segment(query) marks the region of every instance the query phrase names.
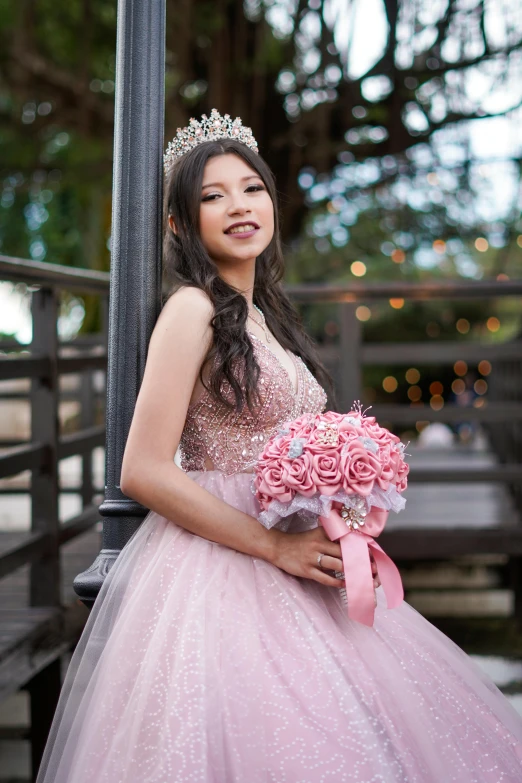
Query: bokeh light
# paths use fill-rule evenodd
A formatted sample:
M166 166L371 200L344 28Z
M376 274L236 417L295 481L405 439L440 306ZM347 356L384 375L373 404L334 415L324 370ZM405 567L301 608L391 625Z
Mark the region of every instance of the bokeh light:
M483 237L478 237L475 241L475 248L480 252L485 252L489 249L489 244L487 240Z
M465 382L460 378L454 380L451 387L453 392L457 395L461 394L465 391L466 387Z
M444 401L441 395L433 395L430 400L430 406L432 409L436 411L441 410L444 406Z
M357 277L361 277L365 275L367 271L367 267L362 261L356 260L351 264L350 269L353 275Z
M480 374L486 376L490 374L492 368L490 362L486 360L483 360L479 362L478 366L478 370Z
M389 393L393 393L397 389L398 385L397 379L393 376L388 376L383 379L382 385L385 391Z
M485 395L488 389L488 385L487 382L483 379L478 379L474 384L474 388L475 392L479 395Z
M339 331L339 327L336 321L330 320L325 323L324 327L324 331L328 336L333 337L337 335Z
M430 385L429 389L431 394L434 395L441 395L443 391L443 385L439 381L435 381L430 384Z
M402 264L405 260L406 256L403 250L398 248L392 252L391 257L394 262L398 264Z
M358 320L363 322L368 321L371 317L371 309L366 306L362 305L357 307L355 313Z
M453 369L454 369L455 374L459 376L463 376L467 374L468 368L467 363L461 360L458 360L454 365Z
M407 394L407 395L411 402L416 402L420 400L422 396L422 391L419 386L414 385L409 388Z
M402 298L391 298L389 301L390 306L394 309L400 309L404 306L405 300Z
M498 318L496 317L491 317L487 319L486 325L489 331L493 332L497 332L499 330L500 326L500 322Z
M406 381L410 384L417 384L420 379L420 373L418 369L414 368L410 368L405 372L405 377Z
M470 324L468 320L463 318L461 318L457 320L456 324L456 328L459 333L464 334L468 333L470 329Z

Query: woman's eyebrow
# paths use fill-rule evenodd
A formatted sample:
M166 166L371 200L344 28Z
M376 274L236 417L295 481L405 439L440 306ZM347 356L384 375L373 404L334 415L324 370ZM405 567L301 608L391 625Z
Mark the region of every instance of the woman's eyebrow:
M209 187L218 186L219 186L223 187L223 183L219 182L215 182L213 183L208 183L204 185L202 185L202 189ZM257 175L248 175L244 177L242 177L240 181L242 182L249 179L254 178L261 178L260 176L256 174Z

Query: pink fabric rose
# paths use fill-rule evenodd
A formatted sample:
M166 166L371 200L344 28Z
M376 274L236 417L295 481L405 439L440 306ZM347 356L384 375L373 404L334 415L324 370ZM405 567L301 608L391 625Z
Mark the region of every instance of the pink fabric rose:
M331 447L327 450L317 450L312 447L307 449L310 455L311 467L311 477L318 491L323 495L330 496L336 493L342 486L343 477L340 468L340 456L338 447Z
M262 453L259 458L259 464L263 466L273 465L275 462L279 461L287 456L288 450L292 437L291 435L276 435L269 440L265 446Z
M266 511L269 507L272 501L272 497L256 489L255 496L258 501L260 506L263 511ZM257 488L257 481L255 485Z
M293 420L285 422L282 426L283 429L289 429L291 437L299 437L301 433L308 433L313 425L313 417L310 413L306 413Z
M316 425L321 421L325 423L330 423L339 424L343 418L345 414L341 414L334 411L328 411L318 415L315 422Z
M340 443L344 444L361 437L361 429L353 425L349 424L343 424L342 428L339 432L339 437Z
M401 464L400 464L396 479L396 488L399 493L404 492L407 488L408 482L407 477L409 473L410 468L409 464L402 460Z
M308 453L304 452L299 456L293 459L286 459L282 461L282 480L286 487L297 493L306 497L312 497L316 492L316 487L312 478L310 457Z
M267 495L282 502L289 502L293 499L295 492L286 486L283 480L283 468L275 460L274 463L262 466L258 474L259 479L258 490L262 495Z
M387 490L391 482L394 483L402 460L402 455L389 445L388 445L379 450L379 457L382 468L381 475L377 479L377 483L383 490Z
M367 422L364 427L365 436L372 438L380 448L400 442L399 437L382 427L377 422L371 423Z
M346 445L344 452L341 456L340 467L343 477L343 488L349 494L358 494L364 497L369 495L372 491L375 480L381 473L381 465L377 456L367 450L359 440L353 440Z

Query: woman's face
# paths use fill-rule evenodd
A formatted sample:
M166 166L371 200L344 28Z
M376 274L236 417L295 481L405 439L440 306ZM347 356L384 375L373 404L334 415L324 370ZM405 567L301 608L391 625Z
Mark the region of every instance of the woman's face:
M273 203L261 177L240 157L231 153L210 158L205 167L202 185L200 212L200 232L203 243L210 256L214 261L227 264L256 259L269 244L274 232L274 212ZM236 223L254 226L253 230L241 228L233 232L229 231Z

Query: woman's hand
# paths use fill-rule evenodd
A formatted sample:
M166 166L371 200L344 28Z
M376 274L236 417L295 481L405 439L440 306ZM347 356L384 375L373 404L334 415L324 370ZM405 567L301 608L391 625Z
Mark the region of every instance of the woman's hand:
M335 571L343 572L343 567L340 544L331 541L327 536L323 527L320 526L312 530L301 533L284 533L275 529L271 530L277 537L274 549L273 564L290 574L298 577L312 579L326 586L340 588L345 587L345 580L334 576ZM374 558L370 552L370 558L374 588L381 584ZM317 562L318 554L323 554L320 567ZM375 606L377 600L375 595Z
M301 533L284 533L280 531L273 530L277 535L274 549L273 564L292 575L312 579L326 586L341 588L345 586L344 580L336 578L332 573L336 571L343 572L343 567L340 544L330 541L322 525L312 530ZM380 586L375 562L370 554L374 587ZM323 554L320 567L317 561L319 554Z

